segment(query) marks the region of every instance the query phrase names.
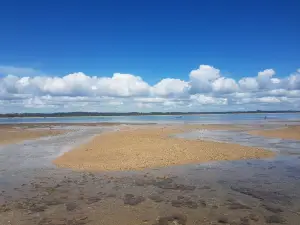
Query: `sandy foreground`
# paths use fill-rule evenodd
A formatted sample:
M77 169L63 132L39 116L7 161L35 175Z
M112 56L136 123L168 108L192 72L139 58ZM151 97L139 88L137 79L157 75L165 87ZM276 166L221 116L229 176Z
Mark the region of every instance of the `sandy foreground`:
M170 137L171 134L182 133L182 132L199 128L208 129L239 129L233 126L211 125L204 126L194 125L189 125L185 126L172 126L160 127L150 126L139 128L127 128L114 132L105 133L97 136L88 143L81 146L65 154L54 160L55 165L61 167L83 170L116 171L123 170L137 170L141 169L193 163L201 163L210 161L252 159L265 158L274 156L273 152L252 147L241 146L237 144L213 142L214 141L193 140L189 140Z
M300 126L298 125L294 125L296 126L289 126L278 129L268 130L260 130L250 131L249 133L252 135L265 136L263 137L276 138L287 139L296 140L300 140Z
M21 142L21 141L34 139L47 136L52 136L61 134L65 132L65 131L47 129L39 130L20 128L15 128L11 126L4 126L0 127L0 145L10 144L15 143Z

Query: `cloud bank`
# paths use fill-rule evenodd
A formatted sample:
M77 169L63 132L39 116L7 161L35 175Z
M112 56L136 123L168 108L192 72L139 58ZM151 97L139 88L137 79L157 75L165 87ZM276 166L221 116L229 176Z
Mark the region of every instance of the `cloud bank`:
M59 77L45 75L33 69L4 66L0 66L0 103L0 113L15 112L43 112L66 111L85 111L114 112L139 111L143 112L152 111L206 111L259 110L300 109L300 69L284 77L278 78L274 69L267 69L260 71L252 77L245 77L238 80L223 76L220 70L210 65L201 65L196 69L190 71L185 80L166 78L153 85L148 84L141 76L130 74L115 73L109 77L90 76L81 72L74 73Z

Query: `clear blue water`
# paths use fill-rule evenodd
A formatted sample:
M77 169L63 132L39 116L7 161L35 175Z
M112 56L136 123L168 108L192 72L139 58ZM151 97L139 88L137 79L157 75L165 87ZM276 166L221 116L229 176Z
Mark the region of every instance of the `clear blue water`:
M168 116L170 115L162 116L115 116L83 117L63 117L29 118L0 118L0 124L28 123L99 123L104 122L139 123L216 123L214 124L227 123L265 123L266 121L270 122L287 121L293 122L296 120L300 121L300 113L279 113L265 114L222 114L200 115ZM267 118L265 121L265 117Z

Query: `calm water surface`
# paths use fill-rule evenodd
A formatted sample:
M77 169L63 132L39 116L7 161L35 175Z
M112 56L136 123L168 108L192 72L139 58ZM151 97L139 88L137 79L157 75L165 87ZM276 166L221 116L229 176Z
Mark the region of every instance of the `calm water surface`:
M289 121L291 122L299 120L300 122L300 113L279 113L265 114L225 114L195 115L173 116L165 115L167 116L115 116L83 117L57 117L35 118L0 118L0 124L27 123L92 123L111 122L146 123L150 122L159 123L212 123L216 124L225 123L247 123L252 122L261 123L279 121ZM265 117L267 118L265 121Z

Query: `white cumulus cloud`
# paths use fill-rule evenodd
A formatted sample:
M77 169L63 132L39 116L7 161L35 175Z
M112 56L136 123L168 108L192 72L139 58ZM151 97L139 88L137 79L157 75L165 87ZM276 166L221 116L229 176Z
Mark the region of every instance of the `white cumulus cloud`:
M239 80L239 85L242 90L247 91L254 91L258 89L259 87L258 83L256 79L257 78L251 77L246 77Z
M190 77L191 91L194 93L200 93L207 92L211 91L212 87L212 82L213 82L221 76L220 74L220 70L213 67L214 66L206 65L200 65L198 69L194 70L191 71L189 77Z
M153 86L152 91L154 95L161 96L179 96L183 95L188 92L189 86L188 82L178 79L167 78L160 81L160 82Z
M230 78L221 77L217 79L212 83L212 89L214 92L225 93L229 93L236 92L238 90L238 86L235 80L234 80Z
M265 109L297 109L300 105L300 68L291 74L281 77L275 77L276 73L274 69L266 69L251 77L245 77L239 80L224 76L218 68L210 65L201 65L188 73L181 79L176 79L171 77L163 79L153 85L148 84L141 76L123 73L115 73L111 76L91 76L82 72L78 72L61 76L52 76L41 74L35 69L0 66L0 112L42 111L46 112L53 111L116 111L209 111L236 110L240 109L249 110L255 110L261 107Z
M191 95L190 99L194 101L196 101L196 103L198 103L202 105L226 105L228 102L227 98L219 98L205 95L201 94L194 94L196 95Z

